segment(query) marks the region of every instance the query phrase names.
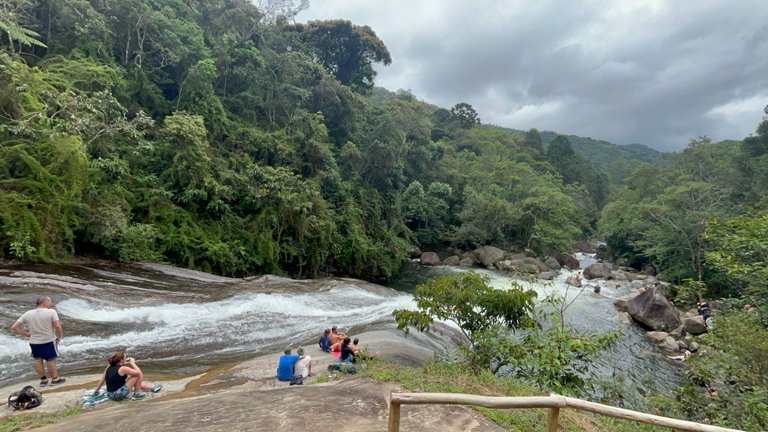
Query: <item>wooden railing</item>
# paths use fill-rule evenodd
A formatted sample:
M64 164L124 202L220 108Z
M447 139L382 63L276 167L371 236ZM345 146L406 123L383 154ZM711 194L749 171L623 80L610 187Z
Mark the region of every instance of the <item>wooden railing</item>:
M558 395L531 397L492 397L464 394L442 393L397 393L393 392L390 397L389 412L389 432L399 432L401 405L436 404L469 405L480 406L488 408L507 409L544 408L549 410L547 426L547 432L553 432L557 431L559 412L561 408L570 408L627 420L669 428L681 431L706 432L744 432L741 431L653 415Z

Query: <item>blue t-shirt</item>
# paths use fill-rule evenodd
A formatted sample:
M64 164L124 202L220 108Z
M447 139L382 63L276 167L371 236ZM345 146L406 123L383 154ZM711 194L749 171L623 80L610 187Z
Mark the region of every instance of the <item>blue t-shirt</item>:
M294 365L299 359L299 355L282 355L279 360L279 364L277 370L277 376L278 380L283 381L290 381L293 376L294 372Z
M319 341L319 345L320 345L322 351L326 352L330 352L331 351L331 347L330 338L327 336L322 336Z

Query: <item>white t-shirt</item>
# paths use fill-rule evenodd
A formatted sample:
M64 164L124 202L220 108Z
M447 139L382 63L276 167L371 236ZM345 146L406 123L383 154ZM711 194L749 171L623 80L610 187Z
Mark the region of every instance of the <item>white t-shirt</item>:
M53 309L37 308L26 312L16 321L22 325L26 324L27 328L30 333L29 344L44 344L55 340L56 337L52 322L59 321L58 313Z
M307 377L309 373L309 365L311 361L311 356L307 355L302 359L298 360L295 364L294 369L294 375L298 375L301 374L303 378Z

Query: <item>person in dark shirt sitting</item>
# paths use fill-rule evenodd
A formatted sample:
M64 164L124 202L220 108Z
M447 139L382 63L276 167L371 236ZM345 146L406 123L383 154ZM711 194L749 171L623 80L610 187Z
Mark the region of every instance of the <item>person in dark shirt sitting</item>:
M110 400L117 401L125 399L130 391L134 392L130 400L139 400L145 397L145 391L150 391L156 393L162 389L162 385L158 384L152 385L143 381L143 373L136 363L135 359L126 356L124 351L119 351L108 358L109 365L102 376L95 390L95 394L98 394L102 386L106 383L107 396Z
M343 361L348 361L354 363L356 362L355 353L351 346L351 340L349 337L345 337L343 341L341 346L341 350L340 361L345 362Z

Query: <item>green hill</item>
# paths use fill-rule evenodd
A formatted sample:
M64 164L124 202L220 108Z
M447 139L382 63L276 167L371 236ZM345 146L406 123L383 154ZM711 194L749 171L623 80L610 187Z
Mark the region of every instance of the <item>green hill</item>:
M574 150L588 160L599 169L604 169L616 160L622 157L627 160L634 160L651 163L655 162L660 157L661 152L641 144L620 145L602 140L597 140L587 137L581 137L573 135L563 135L568 138ZM545 145L547 145L560 134L550 131L542 131L540 134Z

